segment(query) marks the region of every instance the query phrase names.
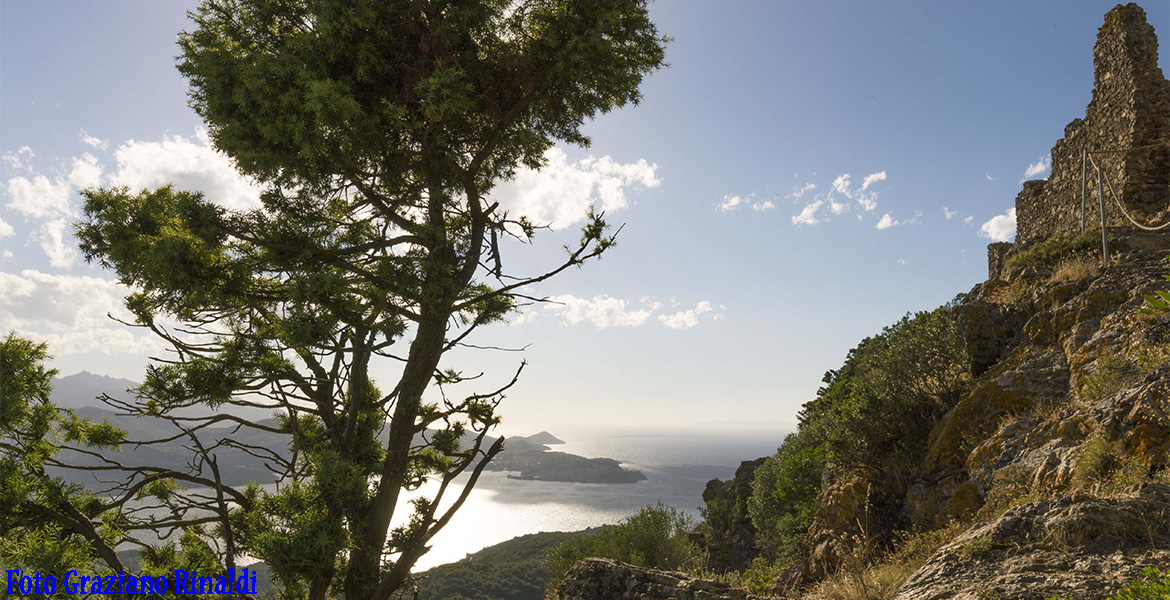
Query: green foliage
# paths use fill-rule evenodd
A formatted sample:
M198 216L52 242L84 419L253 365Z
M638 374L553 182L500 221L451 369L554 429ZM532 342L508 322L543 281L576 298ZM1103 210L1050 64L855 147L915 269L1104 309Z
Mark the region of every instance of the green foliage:
M579 532L548 532L522 536L484 549L454 563L439 566L422 573L418 584L419 600L544 600L549 571L545 556L552 549L572 539L598 533L598 528Z
M1099 484L1099 492L1106 493L1120 491L1150 478L1150 467L1133 456L1127 455L1124 450L1124 444L1120 442L1111 442L1102 435L1098 434L1092 437L1082 446L1073 475L1073 485L1079 488L1086 488L1095 484Z
M454 502L502 446L485 444L487 430L500 422L495 409L516 377L473 391L468 377L440 363L478 327L504 319L531 285L598 257L616 241L601 213L587 213L579 242L566 247L562 263L547 272L518 278L503 270L501 235L529 241L538 225L505 213L491 197L494 186L523 167L539 168L557 141L586 145L585 121L639 100L642 80L664 65L665 41L649 18L646 0L489 0L425 3L396 0L204 0L191 15L196 27L180 35L179 71L189 80L192 107L206 120L215 146L264 189L260 207L230 208L193 190L88 189L77 234L84 254L139 290L125 300L136 320L166 340L179 360L150 365L129 414L169 421L195 452L183 480L223 493L226 501L174 507L184 496L150 482L151 469L130 469L126 490L136 497L165 498L179 527L215 520L199 537L225 540L210 556L222 569L240 552L268 563L283 595L319 599L329 595L386 600L408 581L411 567L462 502ZM283 481L279 491L225 486L216 458L224 447L257 453ZM72 424L68 434L99 446L121 441L108 427ZM282 436L284 454L242 445L245 435ZM237 416L240 406L279 412L276 427ZM437 494L405 503L399 497L437 481ZM233 437L199 441L211 425L234 427ZM371 378L380 361L397 378L382 386Z
M1142 344L1127 353L1111 354L1102 355L1096 362L1096 370L1082 380L1080 388L1081 396L1090 402L1096 403L1122 390L1139 382L1154 369L1170 360L1170 342L1161 344Z
M1109 599L1111 600L1170 600L1170 569L1165 574L1155 567L1148 567L1139 578L1129 583L1116 594Z
M798 431L787 437L778 452L757 469L748 510L757 533L757 544L766 556L782 566L796 560L816 509L824 470L861 472L880 489L889 489L896 495L904 492L905 482L913 476L933 423L955 404L969 386L965 360L951 313L951 304L935 310L908 315L850 351L841 369L827 372L816 398L802 406Z
M1020 268L1029 267L1049 268L1056 266L1063 258L1076 254L1086 254L1094 251L1099 248L1101 237L1100 229L1086 231L1074 237L1070 237L1063 233L1058 233L1042 241L1035 243L1026 249L1011 256L1004 262L1004 273Z
M1141 310L1148 314L1154 314L1170 312L1170 291L1158 290L1151 294L1144 294L1143 296L1150 306ZM1162 278L1170 282L1170 274L1163 274Z
M802 540L813 520L825 462L825 444L808 446L811 436L795 433L788 436L775 454L758 468L753 483L753 492L748 504L748 510L757 533L757 546L778 563L787 564L799 558Z
M552 596L568 571L579 560L590 557L610 558L638 566L670 570L697 569L700 556L699 550L686 536L692 525L686 514L659 503L643 508L637 513L623 520L615 527L593 535L569 541L551 550L547 556L550 576L546 590Z
M903 477L910 461L921 455L929 430L936 420L956 403L970 384L959 339L949 305L932 311L907 315L875 336L864 340L850 352L842 369L827 373L815 400L805 404L799 414L799 433L826 444L826 462L840 469L859 469L879 479L890 476Z

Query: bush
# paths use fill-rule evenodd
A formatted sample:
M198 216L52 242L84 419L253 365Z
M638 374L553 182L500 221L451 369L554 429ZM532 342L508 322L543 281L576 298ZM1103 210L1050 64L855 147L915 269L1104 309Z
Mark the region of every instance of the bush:
M1163 574L1159 569L1150 567L1143 572L1142 576L1127 585L1109 600L1165 600L1170 599L1170 570Z
M699 568L700 549L686 537L692 526L691 520L685 513L659 503L644 508L637 513L623 520L615 527L587 537L571 540L552 549L547 556L549 572L548 595L553 596L568 570L581 559L592 557L609 558L644 567L671 570L691 570Z
M811 524L815 513L825 459L825 448L823 444L811 445L810 435L789 434L776 453L758 468L752 485L753 491L748 503L748 511L757 533L756 544L766 556L781 564L787 564L799 558L803 538Z
M1076 254L1088 254L1096 250L1099 246L1101 237L1099 229L1084 232L1074 237L1069 237L1062 233L1058 233L1044 240L1034 244L1022 251L1011 256L1005 261L1003 271L1006 273L1018 268L1029 267L1049 268L1056 266L1063 258Z
M865 339L851 351L841 370L828 372L816 399L804 405L799 415L800 433L826 443L826 462L836 468L863 471L874 481L886 481L898 488L924 449L929 431L938 418L957 403L970 384L965 359L949 305L932 311L909 314L874 337Z

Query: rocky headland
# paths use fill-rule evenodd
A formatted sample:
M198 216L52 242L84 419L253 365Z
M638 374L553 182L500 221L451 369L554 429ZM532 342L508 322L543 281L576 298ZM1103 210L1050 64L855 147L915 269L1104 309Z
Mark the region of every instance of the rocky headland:
M1157 311L1144 297L1169 286L1163 276L1170 274L1170 202L1170 85L1157 64L1157 40L1140 7L1128 3L1108 11L1094 50L1094 92L1084 117L1073 120L1053 149L1052 173L1046 182L1027 182L1017 199L1017 241L989 247L989 278L941 309L956 342L958 360L940 372L954 379L946 394L923 393L924 402L911 406L898 397L866 405L832 387L834 379L848 383L849 372L830 371L829 384L801 413L802 428L849 421L849 411L872 411L852 423L875 427L854 451L856 465L820 455L811 443L777 455L781 471L814 477L811 507L794 551L769 555L750 510L765 460L745 462L733 480L708 485L707 520L695 535L705 546L708 573L744 573L762 563L778 569L767 592L771 597L912 600L940 599L1109 598L1154 567L1170 573L1170 311ZM571 571L559 592L562 600L701 598L745 598L747 593L706 586L679 575L592 560ZM1086 178L1087 214L1081 213L1082 162L1090 169L1100 166L1111 186L1098 191L1095 177ZM939 347L919 347L912 358L930 359ZM813 431L806 437L818 443L841 433ZM875 433L884 425L905 435L883 438ZM1099 214L1097 193L1105 193L1105 215ZM792 496L795 483L778 490ZM896 390L898 382L877 382ZM1108 250L1102 249L1102 222Z

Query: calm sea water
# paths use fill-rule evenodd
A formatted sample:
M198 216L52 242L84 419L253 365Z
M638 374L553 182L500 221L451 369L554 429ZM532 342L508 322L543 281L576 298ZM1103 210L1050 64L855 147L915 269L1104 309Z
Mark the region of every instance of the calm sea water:
M415 571L458 560L478 550L526 534L551 531L573 531L616 522L657 501L687 513L698 522L704 487L711 478L730 479L741 462L773 454L783 438L785 432L765 433L682 431L638 432L615 430L590 430L574 432L552 432L567 443L550 448L591 458L605 457L621 461L624 467L643 471L648 480L630 484L594 484L509 480L506 473L485 471L466 501L445 528L432 541L431 550L416 563ZM402 499L393 526L403 525L411 512L407 502L421 493L432 497L438 486L433 483ZM457 497L460 489L450 489L442 511Z
M571 531L617 522L647 505L660 502L686 512L697 520L702 502L701 495L707 481L713 478L728 479L740 462L772 454L783 439L784 432L751 433L688 431L632 432L616 430L552 432L566 443L551 449L593 458L604 457L619 460L625 467L642 471L649 479L633 484L589 484L510 480L501 472L485 472L466 502L445 529L432 540L432 549L416 564L416 571L464 558L467 554L521 535L549 531Z

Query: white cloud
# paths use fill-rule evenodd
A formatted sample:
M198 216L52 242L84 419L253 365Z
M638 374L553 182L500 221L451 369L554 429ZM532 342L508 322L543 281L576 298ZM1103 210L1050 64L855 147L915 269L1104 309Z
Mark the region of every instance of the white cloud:
M818 187L812 183L806 183L802 186L794 186L792 192L788 194L787 198L791 198L795 201L798 201L804 194Z
M27 161L35 156L34 152L27 146L23 146L14 153L10 151L3 154L0 158L8 164L11 168L27 170L30 168Z
M68 181L74 186L78 188L94 187L99 186L101 182L101 178L104 168L98 163L98 159L90 154L86 153L79 157L72 158L72 169L68 177Z
M1001 215L997 215L983 224L980 229L979 235L997 242L1004 242L1009 241L1015 236L1017 227L1016 214L1016 210L1014 207L1009 209L1006 213Z
M969 224L973 222L974 218L974 216L968 216L963 219L963 223L965 224Z
M43 224L37 234L42 249L49 259L52 266L60 268L67 268L73 265L77 259L77 253L72 242L72 236L65 232L69 224L65 219L57 219Z
M43 175L35 175L31 179L21 176L11 178L8 182L8 201L6 208L17 211L30 218L45 219L67 217L75 214L75 210L70 202L71 184L67 180L59 178L53 181Z
M771 201L761 201L756 199L755 194L751 194L745 197L741 196L728 194L724 196L722 201L716 207L719 212L731 212L743 207L748 207L757 212L769 210L775 208L775 204Z
M885 213L874 227L879 230L884 230L898 225L899 222L891 218L890 213Z
M994 177L991 176L989 172L985 172L985 176L987 180L992 181L992 182L997 181Z
M618 163L608 156L599 158L590 157L571 164L566 154L561 148L552 148L545 152L546 165L539 170L520 169L512 180L503 182L493 190L491 197L512 214L526 216L539 224L547 224L553 229L564 229L583 220L589 208L599 203L601 210L609 212L627 207L626 192L629 188L656 187L662 182L654 175L658 166L642 159L632 163Z
M674 329L683 330L689 329L697 325L699 321L699 317L703 314L713 310L709 301L701 301L695 308L668 315L660 315L657 317L660 323L667 327Z
M9 250L5 249L0 257L1 258L5 259L9 259L13 257L13 253Z
M736 209L746 201L743 197L736 195L725 195L721 203L717 204L717 210L724 212L729 212Z
M1051 166L1051 156L1049 155L1043 156L1035 163L1030 164L1025 171L1023 180L1027 180L1050 170Z
M128 186L132 192L173 183L177 189L203 192L207 201L232 209L246 209L258 207L260 188L252 184L236 171L229 158L212 147L208 133L200 128L192 140L178 135L164 136L162 142L144 142L131 140L122 144L113 152L118 168L109 178L111 185Z
M949 208L944 206L942 210L946 219L949 220L956 216L959 212L950 210Z
M80 132L79 136L82 142L95 148L105 150L109 145L107 141L88 135L83 128Z
M905 266L909 262L905 259L899 259L898 261L897 259L897 264L901 266Z
M813 225L821 222L816 218L816 214L820 207L824 204L824 200L819 199L806 205L800 214L791 218L794 225L798 225L802 224Z
M108 319L107 312L125 320L132 320L122 305L122 299L128 290L114 281L84 276L53 275L33 270L24 270L18 274L0 272L0 330L15 330L28 337L49 342L51 354L59 356L96 350L109 354L154 352L161 347L160 341L151 335L137 332Z
M832 183L832 189L837 192L841 193L847 197L852 197L849 189L851 175L846 173L838 176Z
M550 296L549 301L557 303L546 306L544 310L559 314L566 325L573 325L584 322L588 322L598 329L613 327L643 325L649 318L653 311L648 308L637 310L627 309L627 300L605 296L596 296L591 299L579 298L569 295Z
M836 215L842 214L844 212L848 209L848 205L843 203L839 203L834 200L830 197L829 200L829 208L832 213Z
M863 181L862 187L862 191L864 191L870 187L874 183L885 180L888 177L885 171L880 172L871 174L865 177Z
M6 237L14 235L15 232L12 226L10 225L2 219L0 219L0 238Z

